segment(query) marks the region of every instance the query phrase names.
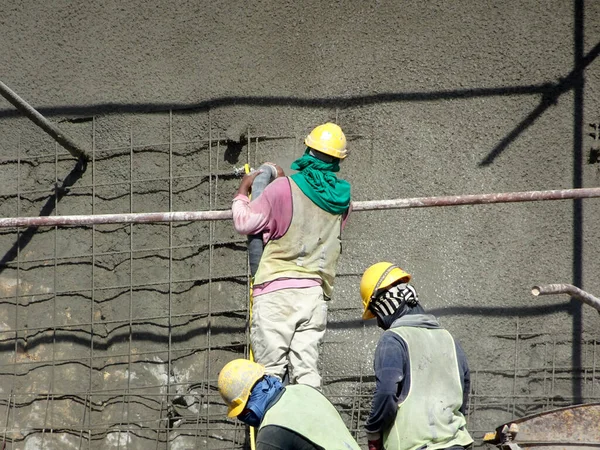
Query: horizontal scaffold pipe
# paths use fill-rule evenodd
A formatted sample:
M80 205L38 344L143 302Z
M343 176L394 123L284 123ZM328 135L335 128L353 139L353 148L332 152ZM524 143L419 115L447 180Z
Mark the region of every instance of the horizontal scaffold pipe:
M396 209L443 206L449 206L536 201L593 198L600 197L600 188L583 188L575 189L485 194L397 199L387 200L363 201L352 202L353 211L366 211ZM57 216L0 218L0 228L15 227L82 225L132 223L206 221L227 220L233 218L230 210L210 211L139 213Z

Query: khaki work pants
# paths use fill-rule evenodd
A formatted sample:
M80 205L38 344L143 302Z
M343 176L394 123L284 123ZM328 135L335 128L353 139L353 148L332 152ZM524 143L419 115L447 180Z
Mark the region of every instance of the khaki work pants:
M251 343L255 360L265 366L267 374L283 377L289 360L290 382L304 384L320 389L321 379L317 369L317 362L326 327L327 317L327 305L320 286L295 289L284 289L261 295L254 299L251 326Z

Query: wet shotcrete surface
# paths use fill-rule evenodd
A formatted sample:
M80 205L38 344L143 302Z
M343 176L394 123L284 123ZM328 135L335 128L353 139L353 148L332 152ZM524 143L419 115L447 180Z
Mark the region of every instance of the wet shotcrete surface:
M0 102L0 215L21 216L227 209L239 182L229 172L247 162L275 161L286 167L303 152L302 138L315 124L335 119L350 136L350 155L339 174L351 182L355 200L599 186L600 170L590 156L595 145L589 124L600 122L597 99L600 92L598 2L560 1L384 1L363 2L257 1L234 7L230 2L105 2L1 0L0 79L95 155L83 174L75 171L75 161L55 143L4 101ZM24 229L0 231L0 440L7 439L7 449L66 448L241 448L245 430L227 419L214 385L220 367L246 351L247 298L245 241L225 222ZM359 279L364 268L380 260L392 260L411 272L422 302L462 343L474 372L468 425L477 439L509 419L595 397L600 388L595 369L598 314L562 296L532 298L531 285L560 282L577 284L600 296L598 251L600 202L593 200L567 201L354 213L346 230L321 364L327 393L360 441L373 387L372 356L380 330L360 320ZM263 137L240 146L220 139L233 129Z

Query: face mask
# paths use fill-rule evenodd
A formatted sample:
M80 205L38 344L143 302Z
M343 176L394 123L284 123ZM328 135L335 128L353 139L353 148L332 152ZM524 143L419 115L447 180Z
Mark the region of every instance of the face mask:
M252 427L258 428L260 425L262 418L263 417L258 417L255 412L249 409L245 409L238 417L239 420Z
M283 386L277 377L267 375L255 385L251 392L251 394L244 410L238 417L238 419L251 426L258 427L263 418L267 408L275 397L283 388Z

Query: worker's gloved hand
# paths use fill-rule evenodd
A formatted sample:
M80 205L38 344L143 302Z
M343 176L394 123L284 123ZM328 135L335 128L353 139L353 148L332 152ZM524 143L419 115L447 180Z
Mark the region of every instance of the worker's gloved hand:
M264 163L272 166L276 169L277 175L277 177L275 178L285 177L285 173L283 169L278 165L274 163L270 162L268 162Z
M368 450L382 450L383 448L383 443L382 438L379 438L375 440L369 440L368 443Z

